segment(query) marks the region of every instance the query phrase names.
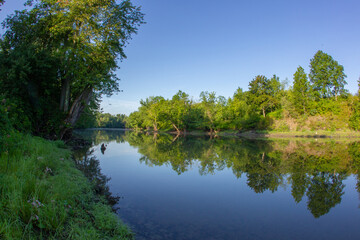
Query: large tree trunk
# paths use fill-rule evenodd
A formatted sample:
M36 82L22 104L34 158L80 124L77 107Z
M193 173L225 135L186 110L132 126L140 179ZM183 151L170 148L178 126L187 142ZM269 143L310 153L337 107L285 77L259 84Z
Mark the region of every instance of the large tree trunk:
M68 113L67 117L64 122L65 123L60 132L60 139L62 139L66 138L67 133L69 133L76 123L84 109L89 103L93 93L93 88L91 87L87 87L75 100L70 109Z
M69 111L70 99L70 80L68 79L63 79L61 84L62 84L61 94L60 99L60 110L64 112L68 112Z

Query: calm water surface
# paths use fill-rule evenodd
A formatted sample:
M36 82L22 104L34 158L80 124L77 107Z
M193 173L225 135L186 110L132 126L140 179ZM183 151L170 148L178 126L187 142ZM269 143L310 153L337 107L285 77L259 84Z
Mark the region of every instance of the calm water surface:
M112 179L108 183L113 194L120 196L118 216L136 232L136 239L296 239L360 239L360 202L359 198L360 182L360 142L351 142L324 140L279 140L275 141L247 140L238 138L178 137L171 135L149 135L120 131L96 131L81 131L81 134L93 140L93 153L99 160L102 172ZM102 152L100 147L103 143L107 145L106 150Z

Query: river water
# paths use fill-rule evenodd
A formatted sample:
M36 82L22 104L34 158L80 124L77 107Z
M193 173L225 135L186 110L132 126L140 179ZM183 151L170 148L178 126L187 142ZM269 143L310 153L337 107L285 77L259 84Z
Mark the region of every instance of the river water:
M120 197L117 214L134 231L138 240L167 239L278 239L360 239L360 142L321 139L261 140L249 140L233 137L212 138L203 136L193 136L179 137L167 134L149 135L124 131L86 130L78 133L93 141L90 153L99 160L101 172L112 179L108 183L111 192ZM100 148L102 144L106 145L106 150Z

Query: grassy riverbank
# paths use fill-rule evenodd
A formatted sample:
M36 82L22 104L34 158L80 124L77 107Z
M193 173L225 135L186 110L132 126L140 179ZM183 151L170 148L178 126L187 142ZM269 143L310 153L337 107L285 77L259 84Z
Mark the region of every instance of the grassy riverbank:
M216 134L220 136L233 135L248 138L360 138L360 131L331 131L319 130L317 131L288 131L284 132L280 131L247 131L243 132L233 131L224 131Z
M76 169L75 165L71 157L71 153L61 141L50 142L40 138L17 133L13 133L3 137L1 149L0 162L0 239L132 239L133 237L128 228L120 222L115 214L111 211L111 207L106 204L104 199L94 194L94 187L80 170Z

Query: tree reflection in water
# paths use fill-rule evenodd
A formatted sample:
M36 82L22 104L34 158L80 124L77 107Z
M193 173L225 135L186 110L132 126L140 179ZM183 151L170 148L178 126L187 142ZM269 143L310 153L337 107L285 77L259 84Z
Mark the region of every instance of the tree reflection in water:
M114 140L118 142L128 142L131 146L136 147L142 156L139 161L150 166L158 166L167 165L180 175L190 169L195 165L199 168L199 175L213 174L226 168L231 169L236 178L240 178L244 173L247 179L247 185L257 193L268 191L275 192L280 185L291 183L291 193L296 203L307 200L307 206L312 215L317 218L328 213L330 209L339 204L344 193L344 186L343 181L352 174L356 174L358 181L356 189L360 190L360 142L350 142L330 140L319 141L309 140L250 140L232 137L226 137L212 138L204 136L178 136L167 134L145 134L128 131L121 134L117 131L95 131L89 132L95 144L107 143Z
M310 184L307 191L308 203L308 208L311 212L315 218L317 218L329 212L331 208L340 203L341 202L341 198L344 193L343 191L344 187L342 183L346 176L345 174L335 174L322 172L318 172L313 174L310 181Z
M94 189L97 196L99 196L98 201L100 201L103 196L105 199L112 208L113 211L115 212L119 209L115 207L118 202L120 198L119 196L115 196L110 192L108 184L107 184L110 178L106 176L101 172L100 163L98 159L93 155L93 150L86 149L82 149L74 152L74 157L75 163L77 168L82 171L88 180L94 185Z

